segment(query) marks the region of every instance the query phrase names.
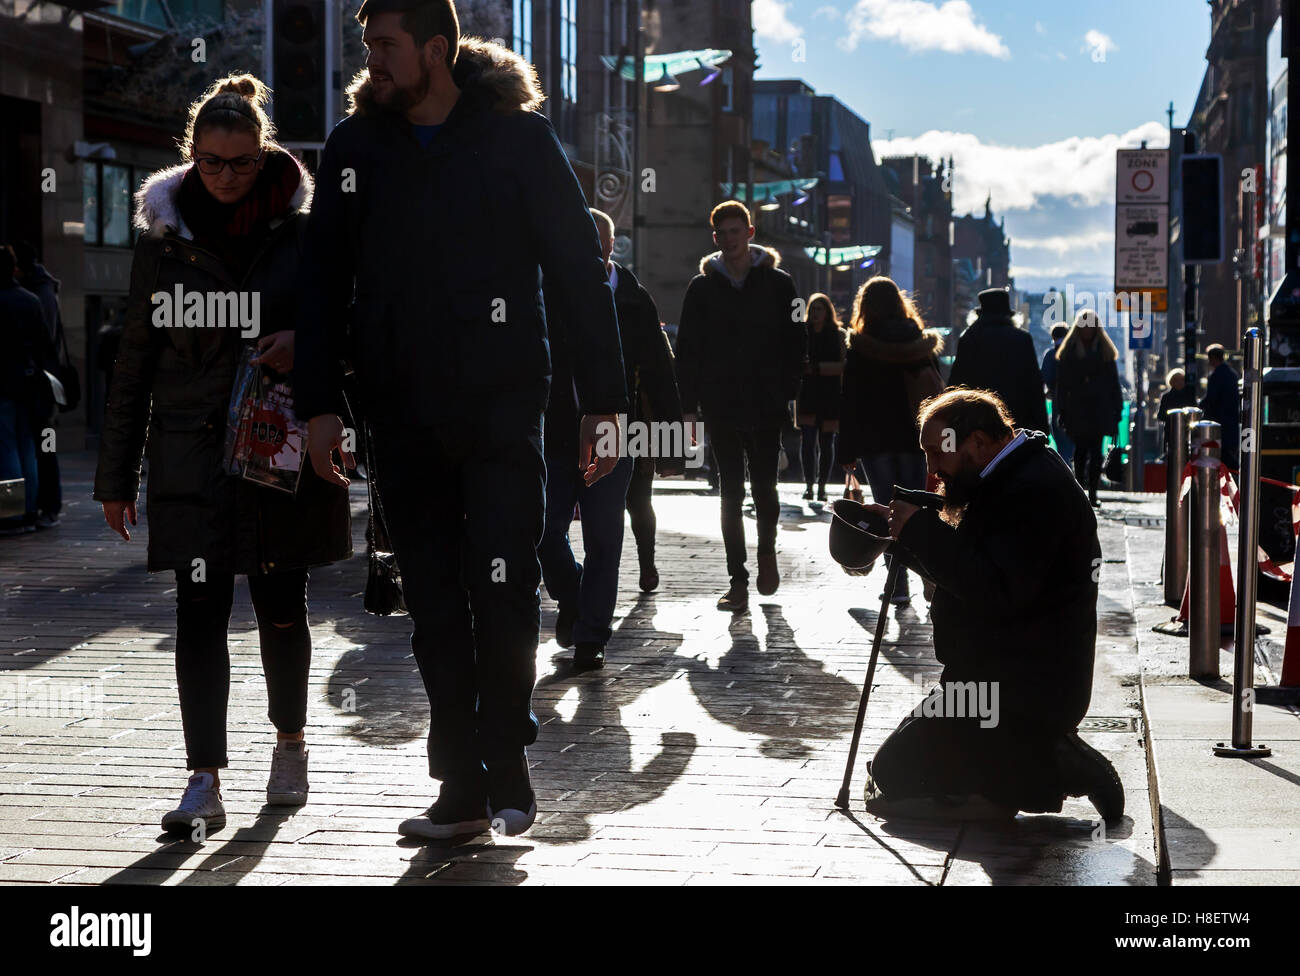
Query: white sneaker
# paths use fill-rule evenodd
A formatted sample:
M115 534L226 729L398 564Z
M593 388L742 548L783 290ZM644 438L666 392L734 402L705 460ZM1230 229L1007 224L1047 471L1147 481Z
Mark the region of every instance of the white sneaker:
M213 776L208 773L195 773L190 777L178 807L162 816L161 825L163 830L175 833L188 833L198 827L205 834L225 825L226 817L219 791L214 785Z
M301 806L307 802L309 789L307 769L308 765L308 751L303 740L278 741L273 750L271 767L267 788L267 804Z

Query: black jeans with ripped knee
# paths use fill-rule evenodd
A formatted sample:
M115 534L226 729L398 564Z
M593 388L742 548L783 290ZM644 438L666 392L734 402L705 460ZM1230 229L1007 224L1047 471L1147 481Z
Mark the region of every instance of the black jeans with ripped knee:
M233 603L234 574L212 574L203 582L193 582L187 573L177 571L177 617L176 668L188 769L227 766L227 709L231 668L226 634ZM300 732L306 723L308 675L312 653L306 602L308 572L304 569L248 577L250 594L259 629L261 654L269 704L268 717L280 733Z

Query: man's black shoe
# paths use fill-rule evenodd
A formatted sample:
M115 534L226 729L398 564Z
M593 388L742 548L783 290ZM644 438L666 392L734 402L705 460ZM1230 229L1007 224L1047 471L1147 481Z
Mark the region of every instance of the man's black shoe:
M445 840L456 837L485 833L490 829L485 780L481 775L466 778L471 782L444 780L437 800L422 815L404 820L397 829L401 835L420 839Z
M745 612L748 608L748 595L747 586L732 584L728 591L718 601L717 608L725 612L738 613Z
M649 593L653 592L658 588L660 581L659 573L652 561L648 565L643 564L640 571L639 582L639 587L643 593Z
M774 594L778 590L780 579L778 565L775 552L759 553L757 557L758 567L757 588L760 595L766 596Z
M593 670L603 668L605 661L605 645L598 642L584 642L576 643L574 659L574 670Z
M574 643L573 636L573 629L578 615L576 610L560 606L557 612L555 628L555 638L558 645L565 648L572 647Z
M516 836L528 830L535 821L537 813L536 797L531 785L526 752L521 750L518 756L505 759L486 761L488 773L488 804L492 830L507 836Z
M1108 759L1081 739L1076 732L1070 732L1058 744L1056 752L1065 792L1070 796L1087 796L1105 822L1109 824L1119 821L1123 816L1125 801L1123 786L1113 766Z

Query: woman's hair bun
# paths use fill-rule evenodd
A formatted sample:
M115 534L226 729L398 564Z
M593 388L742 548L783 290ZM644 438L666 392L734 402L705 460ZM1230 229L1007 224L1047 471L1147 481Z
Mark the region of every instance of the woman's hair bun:
M233 92L240 95L255 105L261 107L267 102L269 93L265 84L251 74L231 75L220 83L217 93Z

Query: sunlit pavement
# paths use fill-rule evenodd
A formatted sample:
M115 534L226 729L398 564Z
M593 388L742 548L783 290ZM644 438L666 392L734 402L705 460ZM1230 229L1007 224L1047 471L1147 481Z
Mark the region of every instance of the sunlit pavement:
M827 511L800 500L800 486L782 486L779 593L767 599L751 591L751 612L733 619L713 607L726 584L716 497L691 490L698 482L669 484L658 494L660 591L639 594L633 540L627 532L615 630L605 670L577 675L553 639L554 604L545 598L535 707L543 729L529 756L541 811L536 826L522 838L477 837L457 846L422 847L397 837L396 823L428 806L436 786L425 773L427 705L408 645L408 619L370 617L361 611L364 557L312 573L311 616L315 648L307 739L311 753L311 801L295 813L263 806L272 735L252 611L241 583L231 624L230 768L222 776L228 823L202 844L160 836L157 819L180 797L186 775L173 668L174 580L144 573L144 533L128 546L110 535L89 492L93 457L65 458L65 519L55 529L0 542L3 591L0 654L0 882L197 884L416 883L668 884L754 883L1003 884L1154 884L1157 868L1138 682L1138 654L1123 519L1102 518L1104 566L1096 686L1084 737L1112 758L1127 787L1125 822L1104 830L1088 800L1070 800L1061 814L1025 816L1003 826L885 824L862 812L863 763L936 678L927 611L916 584L912 606L892 611L854 781L852 815L834 810L884 580L883 567L866 579L847 577L826 555ZM364 552L364 519L354 520L357 552ZM364 512L364 488L354 485L354 511Z

